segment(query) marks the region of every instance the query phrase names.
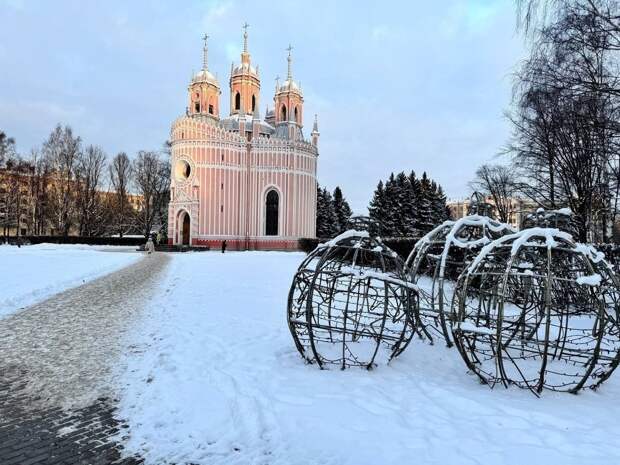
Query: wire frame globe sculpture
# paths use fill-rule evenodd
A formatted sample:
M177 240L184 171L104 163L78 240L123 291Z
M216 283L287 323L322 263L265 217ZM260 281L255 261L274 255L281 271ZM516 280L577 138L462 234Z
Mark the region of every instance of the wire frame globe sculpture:
M584 388L595 388L608 378L620 361L620 332L618 308L620 301L620 285L603 255L592 247L573 242L571 235L558 229L532 228L496 240L485 247L458 280L453 303L454 322L453 333L455 344L468 367L484 383L492 387L499 384L507 387L513 385L530 390L538 396L544 389L575 393Z
M448 347L453 346L450 321L451 302L457 278L482 248L493 240L514 231L511 226L480 215L468 215L456 221L446 221L428 233L417 242L407 259L405 266L411 281L419 286L420 302L419 315L424 333L432 342L435 336L444 339Z
M349 231L326 243L320 245L306 257L295 274L288 298L288 324L297 349L307 362L316 364L321 368L335 366L343 369L354 366L370 369L379 364L386 364L406 348L415 332L418 297L415 286L409 282L403 268L403 263L397 254L366 232Z

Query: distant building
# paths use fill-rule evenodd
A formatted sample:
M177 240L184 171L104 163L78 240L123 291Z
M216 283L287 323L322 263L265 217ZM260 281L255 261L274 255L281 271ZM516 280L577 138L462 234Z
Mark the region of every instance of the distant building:
M309 141L303 135L303 95L300 84L293 79L291 50L289 46L287 78L281 83L277 82L273 99L274 109L268 110L262 120L259 112L261 83L258 67L251 64L246 28L240 64L231 66L229 82L230 100L230 114L226 118L220 115L220 84L207 67L207 35L204 42L202 70L192 76L188 89L188 106L186 114L173 122L171 130L171 177L168 234L170 244L219 247L225 239L230 249L298 249L300 237L315 238L316 200L316 177L319 134L316 117Z
M30 172L25 165L13 166L0 169L0 236L7 237L7 236L26 235L29 229L29 214L31 210L31 204L32 200L31 191Z
M508 223L515 228L519 229L523 219L527 214L532 212L538 208L536 204L529 200L516 197L510 200L510 211L508 219ZM463 198L461 199L448 199L447 204L453 219L460 219L468 214L471 198ZM494 205L494 202L492 196L487 196L484 200L489 204Z

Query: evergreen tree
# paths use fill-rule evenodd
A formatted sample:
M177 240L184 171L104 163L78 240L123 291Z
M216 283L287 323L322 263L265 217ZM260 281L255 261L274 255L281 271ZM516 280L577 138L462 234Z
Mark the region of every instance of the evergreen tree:
M381 225L381 234L386 237L416 237L429 231L450 217L446 203L446 197L440 185L433 181L424 172L422 178L418 179L412 170L408 176L403 171L395 176L393 172L384 185L382 181L379 182L369 206L370 217Z
M418 184L413 171L407 176L403 171L397 175L397 180L399 199L399 221L398 236L403 237L412 236L416 236L416 226L418 194Z
M392 172L385 185L384 207L383 220L381 224L382 235L385 237L392 237L397 235L397 227L399 219L398 188L394 175Z
M378 185L374 192L372 200L370 202L368 209L370 218L376 222L379 226L380 231L380 235L384 235L382 228L385 218L385 190L384 186L383 181L379 181Z
M337 217L337 221L338 231L340 233L344 232L347 228L348 222L352 214L352 211L348 203L344 197L341 190L339 186L337 186L334 191L333 196L333 203L335 212Z
M317 185L317 207L316 230L317 237L323 239L332 238L338 234L338 218L335 211L331 193L326 189L322 189Z
M433 217L435 225L438 225L450 218L447 212L446 197L441 186L437 184L433 183L435 187L433 194Z
M418 202L418 215L417 228L421 234L425 234L431 230L435 225L433 214L433 194L431 182L425 171L420 179L419 188L420 188Z

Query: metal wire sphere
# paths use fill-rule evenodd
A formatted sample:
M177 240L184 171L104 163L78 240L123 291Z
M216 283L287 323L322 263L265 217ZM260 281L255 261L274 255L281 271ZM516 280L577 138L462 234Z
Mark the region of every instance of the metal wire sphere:
M432 342L434 335L444 339L448 347L453 346L450 328L449 316L454 285L458 277L484 245L506 234L514 232L511 226L494 220L486 216L470 215L455 221L446 221L428 233L416 243L405 264L410 281L419 285L420 291L420 317L424 332Z
M390 249L366 232L348 231L330 242L320 245L304 260L295 274L288 298L288 324L296 346L301 355L310 363L315 363L321 368L334 365L344 369L351 366L358 366L370 369L380 363L386 363L401 353L407 346L415 332L417 316L417 292L404 273L402 260Z
M570 234L551 228L534 228L503 237L484 247L476 259L459 278L453 302L453 310L456 320L453 327L454 340L468 368L490 387L500 384L505 386L514 385L530 390L538 396L544 389L575 393L584 388L595 388L609 377L620 361L620 333L619 318L620 286L602 253L589 246L574 243Z

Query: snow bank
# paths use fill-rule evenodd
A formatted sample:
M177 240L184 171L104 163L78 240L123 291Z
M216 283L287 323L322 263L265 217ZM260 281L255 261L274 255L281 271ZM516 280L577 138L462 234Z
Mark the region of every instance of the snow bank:
M600 274L595 273L594 275L581 276L576 279L576 283L580 285L595 286L596 286L600 285L602 278Z
M620 463L620 448L615 427L620 415L620 380L617 373L596 392L585 392L577 396L549 392L539 399L520 389L489 389L468 373L457 351L414 339L408 349L388 366L372 370L322 370L304 363L295 348L286 323L286 301L292 277L304 256L298 253L174 254L169 271L140 328L131 336L134 352L127 354L127 371L122 373L119 416L129 421L127 453L140 452L149 464L163 465L168 463L304 465L317 464L351 465L454 464L532 465L602 463Z
M74 287L128 265L137 260L142 255L134 251L135 247L42 244L41 244L39 245L18 247L5 245L0 246L0 263L2 267L2 277L0 281L0 318L69 288Z

